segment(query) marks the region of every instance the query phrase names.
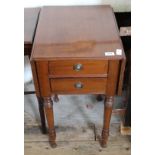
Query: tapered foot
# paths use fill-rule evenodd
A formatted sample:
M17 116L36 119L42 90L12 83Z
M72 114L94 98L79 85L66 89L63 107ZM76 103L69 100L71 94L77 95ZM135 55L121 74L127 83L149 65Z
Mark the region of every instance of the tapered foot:
M53 148L56 148L57 146L58 145L54 142L50 142L50 146Z
M112 109L114 98L113 96L106 96L104 110L104 124L102 132L102 140L101 145L102 147L106 147L107 145L109 134L109 129L111 117L112 111Z
M43 134L46 134L47 132L46 124L45 117L44 109L43 100L41 97L37 97L39 106L39 110L41 122L41 130Z
M101 145L103 148L107 147L107 143L109 135L109 130L107 129L103 129L102 132L102 137L101 135L102 139Z
M47 120L49 131L49 141L52 148L56 147L56 141L55 143L56 138L56 134L54 126L54 120L53 107L53 103L51 99L51 97L44 97L44 107Z
M56 134L55 129L49 129L49 141L52 148L55 148L57 145L55 141L56 139Z

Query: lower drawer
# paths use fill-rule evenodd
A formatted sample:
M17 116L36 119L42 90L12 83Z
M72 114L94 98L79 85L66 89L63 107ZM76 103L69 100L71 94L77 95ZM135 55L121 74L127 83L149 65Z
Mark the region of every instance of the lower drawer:
M50 84L51 82L52 95L53 93L58 94L90 94L97 94L101 93L104 94L106 90L106 83L107 79L105 78L61 78L59 79L51 79Z

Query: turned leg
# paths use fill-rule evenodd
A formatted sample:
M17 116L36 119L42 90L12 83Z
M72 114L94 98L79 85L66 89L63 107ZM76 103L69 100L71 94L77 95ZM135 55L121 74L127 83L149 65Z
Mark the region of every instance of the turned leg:
M104 123L102 133L102 147L106 147L108 139L109 133L110 119L111 119L112 109L114 98L113 96L106 96L105 100L104 113Z
M45 134L47 130L46 129L46 124L44 111L43 100L41 97L37 97L39 106L39 110L41 122L41 125L42 133Z
M55 143L56 138L56 134L54 126L54 120L53 107L53 103L51 99L51 97L46 97L42 98L44 99L44 107L47 120L49 132L49 141L52 147L56 147L56 141Z

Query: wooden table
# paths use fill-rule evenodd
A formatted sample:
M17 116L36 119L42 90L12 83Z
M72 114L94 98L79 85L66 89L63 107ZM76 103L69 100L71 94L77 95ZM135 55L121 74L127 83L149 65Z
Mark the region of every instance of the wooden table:
M102 146L106 146L108 140L110 120L111 118L112 108L114 100L114 95L121 93L125 63L125 56L119 34L114 14L112 8L108 6L54 6L52 7L48 6L41 9L37 30L33 46L33 51L31 57L31 62L36 91L36 95L42 99L44 103L44 109L47 120L49 131L49 140L52 147L56 147L56 134L54 126L54 122L53 103L51 97L54 94L101 94L105 95L104 118L104 122L101 138Z

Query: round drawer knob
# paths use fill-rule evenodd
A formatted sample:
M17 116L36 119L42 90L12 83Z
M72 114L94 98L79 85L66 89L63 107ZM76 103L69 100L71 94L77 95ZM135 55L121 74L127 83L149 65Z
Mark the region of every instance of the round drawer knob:
M79 89L83 88L84 85L80 82L78 82L74 84L74 87L78 89Z
M83 69L83 65L81 64L76 64L73 66L73 70L78 71L82 70Z

